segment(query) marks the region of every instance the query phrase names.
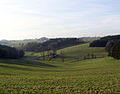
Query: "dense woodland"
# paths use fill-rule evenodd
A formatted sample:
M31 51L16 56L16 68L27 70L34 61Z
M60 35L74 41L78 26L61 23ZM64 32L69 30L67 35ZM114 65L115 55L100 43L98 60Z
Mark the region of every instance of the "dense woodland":
M90 47L105 47L105 49L108 53L108 56L111 56L117 59L120 59L120 35L116 35L114 36L107 36L94 41L90 44Z
M18 59L23 57L24 55L24 51L20 50L15 49L17 48L5 46L4 45L0 45L0 58L5 58Z
M111 53L112 51L111 56L117 59L120 59L120 41L118 41L112 48Z
M116 35L114 36L109 36L103 37L97 40L93 41L90 45L90 47L105 47L108 42L114 40L114 41L117 40L117 41L120 40L120 35Z
M81 44L86 43L86 42L80 39L74 38L57 38L55 39L51 39L47 41L42 43L32 42L28 43L25 45L21 47L20 48L25 51L39 52L51 50L56 50L71 46Z
M111 56L117 59L120 59L120 41L118 40L111 40L113 41L109 41L106 46L106 48L105 48L108 53L108 56Z

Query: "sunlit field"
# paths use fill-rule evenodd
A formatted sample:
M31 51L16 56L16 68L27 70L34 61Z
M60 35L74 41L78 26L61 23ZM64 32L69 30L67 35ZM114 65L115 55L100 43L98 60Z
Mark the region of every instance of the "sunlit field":
M59 58L54 60L49 61L45 60L44 61L39 59L37 60L33 58L28 55L26 58L17 60L10 60L8 59L4 60L0 59L0 93L9 94L111 94L109 93L119 94L120 92L120 61L109 57L93 59L89 59L77 61L70 62L69 58L66 59L65 62L61 62ZM73 49L71 53L68 51L72 48L71 47L63 49L65 53L64 55L73 56L78 56L78 57L85 53L83 52L85 51L89 51L94 50L94 52L98 55L105 55L106 57L106 51L105 53L104 48L89 48L86 43L86 46L85 44L83 45L73 46L72 49Z

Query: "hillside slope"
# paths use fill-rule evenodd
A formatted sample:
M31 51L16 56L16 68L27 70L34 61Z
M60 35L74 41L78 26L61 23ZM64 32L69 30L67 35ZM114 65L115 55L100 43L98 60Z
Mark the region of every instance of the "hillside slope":
M38 55L39 58L40 53L32 53L32 57L28 56L27 58L16 60L10 60L8 59L4 60L0 59L0 93L3 94L31 94L41 94L39 93L46 94L119 94L120 92L120 61L109 57L104 58L90 59L80 61L70 62L73 59L67 58L64 63L60 61L59 58L51 61L43 61L39 59L36 59ZM67 56L73 56L71 57L81 56L86 53L93 52L97 55L106 55L106 53L103 48L89 48L87 43L83 45L81 45L73 46L68 48L62 49L64 51L64 55ZM31 53L26 53L30 56ZM57 52L59 53L62 51L60 50ZM34 56L34 58L30 58L33 57Z
M78 60L82 60L85 58L83 57L88 57L88 55L92 56L90 55L93 54L97 57L106 57L107 56L107 52L106 52L104 47L89 47L89 43L85 43L87 44L82 44L69 47L67 47L63 49L57 51L57 54L61 56L61 52L63 53L62 56L64 56L64 58L66 62L70 62ZM39 57L37 58L41 57L41 55L44 53L40 52L42 53L27 52L26 55L31 57L31 56L35 57ZM58 61L61 61L61 57L58 57L52 60ZM48 52L46 50L45 54L47 55ZM43 58L39 58L41 59Z
M12 93L14 94L19 93L23 94L24 93L40 94L38 93L47 94L45 93L54 94L58 93L67 94L81 94L85 93L94 94L99 93L104 94L115 93L119 93L120 87L120 61L112 59L113 58L105 58L103 59L85 60L81 62L67 63L68 62L63 63L57 62L45 62L26 60L0 60L0 93L8 94Z
M63 51L66 56L68 56L81 57L87 55L89 53L90 54L94 53L92 54L99 55L106 56L107 54L104 47L98 47L100 48L96 47L89 47L89 43L86 44L78 45L65 48L61 50L58 51Z

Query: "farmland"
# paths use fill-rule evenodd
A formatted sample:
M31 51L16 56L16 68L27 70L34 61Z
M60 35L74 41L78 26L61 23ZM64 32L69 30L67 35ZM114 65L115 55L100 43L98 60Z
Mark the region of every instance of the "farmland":
M107 54L104 49L104 48L97 47L97 48L93 47L93 48L88 47L88 44L81 44L83 45L79 45L66 48L60 50L56 53L61 53L61 50L64 51L64 56L66 56L65 61L66 62L62 62L60 58L57 58L50 61L39 58L40 54L41 53L34 53L26 52L26 57L22 59L0 59L0 93L7 94L112 94L110 93L119 94L120 92L120 61L107 56ZM91 53L93 53L98 56L104 56L104 58L89 59L83 60L83 56L85 56ZM75 60L77 59L75 57L79 58L81 60ZM76 59L74 59L69 58L70 56Z

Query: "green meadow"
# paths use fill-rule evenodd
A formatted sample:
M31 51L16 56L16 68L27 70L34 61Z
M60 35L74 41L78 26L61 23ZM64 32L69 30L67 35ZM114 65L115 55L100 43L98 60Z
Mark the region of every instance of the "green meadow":
M21 59L0 59L0 94L119 94L120 92L120 61L107 56L107 53L106 53L104 48L91 48L87 46L90 44L81 44L83 45L79 45L66 48L62 49L57 52L59 55L61 51L62 51L65 58L64 63L59 57L50 61L46 60L42 60L42 58L40 58L41 53L36 53L26 52L26 54L25 58ZM89 54L93 54L99 57L105 57L103 58L97 58L93 59L89 58L84 60L84 56L86 56Z

